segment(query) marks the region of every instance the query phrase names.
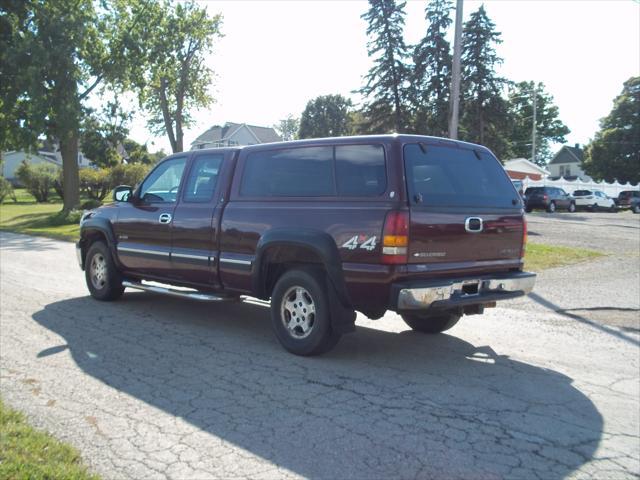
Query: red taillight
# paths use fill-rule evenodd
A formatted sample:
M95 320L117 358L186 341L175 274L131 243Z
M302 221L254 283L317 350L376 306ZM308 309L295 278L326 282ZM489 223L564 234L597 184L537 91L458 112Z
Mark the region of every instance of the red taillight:
M545 194L544 193L543 198L546 202L548 199L549 198L547 194Z
M527 235L527 224L526 219L527 218L523 217L523 227L522 242L521 253L520 257L524 259L526 251Z
M383 232L382 263L387 264L402 264L407 263L407 253L409 229L409 213L405 211L390 211L386 217Z

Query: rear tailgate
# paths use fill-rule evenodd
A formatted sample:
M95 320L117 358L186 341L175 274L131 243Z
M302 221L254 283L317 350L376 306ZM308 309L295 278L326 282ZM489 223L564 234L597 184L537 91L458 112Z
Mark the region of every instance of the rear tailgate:
M499 265L511 268L518 263L522 252L524 222L521 198L498 161L487 150L450 142L440 144L405 144L404 149L405 170L407 181L410 211L408 262L412 264L429 264L433 270L471 268L478 266Z

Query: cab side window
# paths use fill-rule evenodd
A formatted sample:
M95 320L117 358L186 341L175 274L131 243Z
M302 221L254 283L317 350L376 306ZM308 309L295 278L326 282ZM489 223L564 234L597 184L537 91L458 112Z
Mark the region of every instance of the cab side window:
M140 188L139 198L146 203L175 203L177 199L180 184L186 163L186 157L178 157L166 161L157 166L147 177L143 182Z
M223 154L204 154L196 157L194 161L185 185L184 201L191 203L205 203L211 201L213 197L223 159Z

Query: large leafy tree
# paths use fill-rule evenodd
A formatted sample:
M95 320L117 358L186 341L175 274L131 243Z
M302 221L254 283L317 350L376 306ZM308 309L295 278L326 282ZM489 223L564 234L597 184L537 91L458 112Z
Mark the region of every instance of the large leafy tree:
M531 158L531 153L533 118L533 96L535 91L536 99L536 156L532 161L539 165L546 165L551 156L550 143L562 143L566 141L565 136L570 133L569 128L560 120L558 107L553 103L553 97L546 91L543 83L536 83L532 81L515 83L510 90L508 97L510 116L511 120L510 149L511 154L520 158Z
M640 179L640 77L632 77L624 82L621 94L615 98L612 111L600 121L600 129L587 147L584 164L586 172L591 176L597 179L603 179L610 182L616 179L620 182L627 182L638 183Z
M301 116L298 137L302 139L307 138L316 138L348 135L350 132L350 111L352 107L352 102L340 94L320 96L308 102Z
M408 112L406 112L405 103L407 95L405 84L408 80L409 71L406 62L408 56L407 47L403 38L404 21L405 13L404 9L406 2L398 3L394 0L369 0L370 9L361 17L369 23L366 32L370 40L367 45L368 55L374 59L374 64L365 77L365 84L359 91L365 99L365 109L368 122L367 128L370 133L401 132L406 129L408 121Z
M208 89L212 81L213 72L205 63L205 59L212 51L215 37L220 37L221 15L208 16L206 8L201 8L192 1L184 3L171 3L165 0L151 5L145 23L138 24L132 33L144 48L145 62L137 71L138 75L133 79L137 89L140 104L148 114L148 126L153 133L160 135L167 134L173 152L184 151L184 128L192 124L191 112L195 109L209 106L214 100ZM146 0L136 0L136 4L144 4Z
M508 105L502 94L508 82L496 73L496 67L503 62L496 52L495 45L501 44L500 33L495 30L495 24L489 19L483 5L478 10L472 13L469 20L464 24L463 32L461 64L462 70L461 139L485 145L493 150L499 158L509 155L508 130L510 123Z
M143 14L143 4L132 10L132 15L125 20L119 18L118 3L98 3L91 0L7 0L0 7L0 27L2 34L2 44L0 48L0 119L0 150L11 148L36 149L42 136L59 142L63 163L64 210L68 211L79 204L78 147L81 124L85 114L85 102L93 90L101 84L119 82L137 61L132 58L127 34Z
M450 15L452 5L450 0L431 0L425 10L425 15L428 25L425 37L415 46L413 54L413 67L410 96L414 113L413 122L413 129L416 133L440 136L447 136L448 130L449 103L452 61L450 44L446 39L446 33L452 22Z

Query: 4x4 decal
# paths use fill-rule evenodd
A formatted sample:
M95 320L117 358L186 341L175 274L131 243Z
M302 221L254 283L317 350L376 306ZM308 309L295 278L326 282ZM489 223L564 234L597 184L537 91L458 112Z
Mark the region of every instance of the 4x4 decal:
M373 236L368 238L364 235L356 235L351 238L340 247L342 248L346 248L350 250L354 250L358 248L358 247L372 252L375 248L377 243L377 237Z

